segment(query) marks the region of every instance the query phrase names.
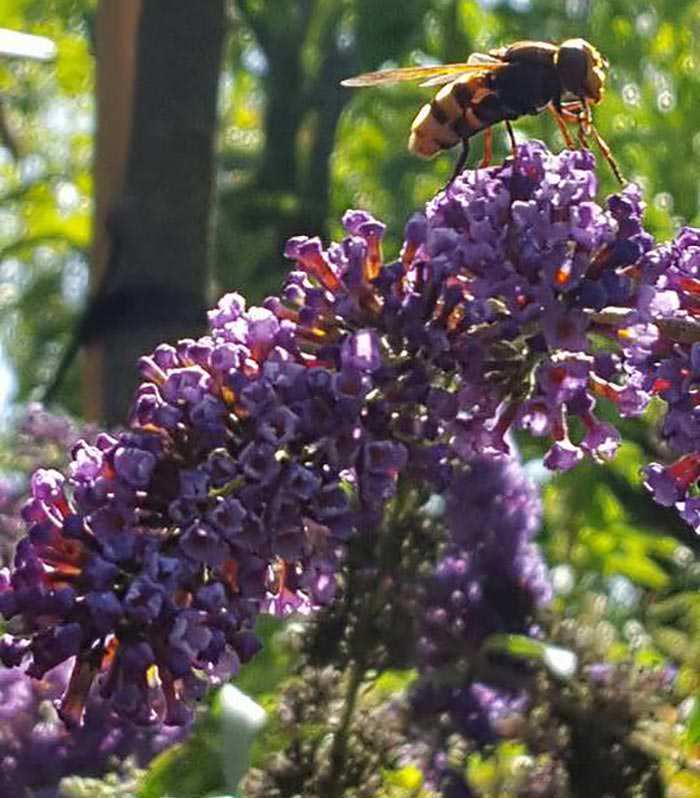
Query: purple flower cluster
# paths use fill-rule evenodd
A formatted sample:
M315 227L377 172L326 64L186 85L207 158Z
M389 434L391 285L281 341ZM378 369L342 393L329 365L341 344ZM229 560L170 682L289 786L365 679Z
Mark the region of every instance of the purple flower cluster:
M700 230L685 227L672 242L652 249L640 260L635 269L635 275L640 284L637 323L628 329L625 355L637 372L637 380L644 390L663 399L667 406L661 430L662 437L679 459L669 466L653 463L644 469L646 483L658 502L667 506L676 505L684 518L696 531L700 531L700 499L695 495L700 472L700 306Z
M292 308L293 319L313 320L319 349L349 329L372 327L385 358L373 376L396 420L391 434L425 442L421 449L433 473L444 465L444 450L424 444L441 442L461 457L508 452L505 435L514 426L553 440L544 462L552 469L572 468L586 453L600 460L613 456L620 438L616 430L593 414L599 396L614 402L624 416L639 414L649 397L619 356L600 344L606 337L621 351L618 334L637 313L638 283L625 273L654 243L641 226L642 203L634 185L609 199L605 209L596 203L595 160L589 152L569 151L553 156L539 142L529 142L502 166L463 174L408 222L400 261L381 266L378 243L383 227L365 213L349 212L343 221L351 236L323 251L319 239L293 239L287 250L304 274L289 281L282 298L270 306ZM626 310L615 323L600 313L611 305ZM569 420L575 417L583 431L576 444L570 439ZM410 451L409 466L417 460Z
M418 643L420 677L411 698L417 718L431 723L440 716L449 716L451 728L480 744L496 740L502 722L513 715L522 714L527 705L526 694L520 690L484 683L484 673L474 673L471 668L488 636L498 633L527 634L532 624L534 610L550 600L552 593L548 572L538 547L532 540L539 526L541 507L536 489L526 477L518 461L512 458L480 458L470 461L466 469L455 473L446 495L447 553L437 564L426 585L426 603ZM443 750L444 738L436 742L431 777L443 786L455 782Z
M68 724L79 724L93 683L121 716L140 722L184 723L189 719L189 707L211 682L227 678L259 648L251 626L258 611L285 613L323 603L334 596L337 559L351 530L376 525L406 461L406 446L383 435L385 410L367 411L367 395L374 387L371 374L381 366L378 337L366 328L328 335L315 315L341 283L332 269L319 270L314 283L294 272L285 292L307 295L308 309L293 321L284 306L246 309L241 297L229 294L210 315L211 335L161 347L140 363L144 379L134 399L129 431L75 444L67 477L54 470L38 470L32 479L32 498L22 511L30 533L18 544L13 571L0 586L0 610L21 633L0 643L0 656L7 665L27 664L27 673L38 678L71 656L77 659L59 711ZM367 235L375 242L382 228L376 224ZM369 263L373 251L368 243L364 257ZM337 301L355 302L350 293Z
M113 758L123 759L134 755L138 767L145 767L156 754L183 737L186 729L143 729L123 721L114 721L106 704L94 698L89 702L83 727L69 732L57 716L52 704L64 691L70 672L69 662L48 672L42 680L33 679L21 670L0 668L0 794L4 796L22 796L30 794L39 798L57 798L59 780L67 775L101 776L110 769Z
M466 469L455 473L446 495L446 516L448 532L448 553L438 563L428 585L423 629L417 645L423 669L427 673L452 664L469 653L475 653L490 634L501 632L525 633L534 608L548 602L552 596L548 573L538 547L531 541L539 526L541 508L538 493L515 458L474 458Z
M648 396L629 376L619 357L599 346L600 335L615 339L616 327L601 325L595 316L608 306L636 309L636 283L624 274L653 243L641 226L642 207L636 187L630 186L602 207L595 202L597 185L592 154L586 151L566 151L554 156L536 141L520 147L516 158L494 169L465 173L428 205L426 220L412 223L418 245L410 264L417 274L426 268L434 280L440 279L438 305L442 316L448 315L449 356L459 376L458 411L452 427L455 447L464 455L508 451L503 436L512 425L553 440L544 462L552 469L568 470L587 454L603 460L613 456L620 439L617 431L593 415L598 396L613 400L624 416L641 413ZM569 419L576 418L583 432L578 442L571 442Z
M351 535L375 533L399 487L442 494L462 476L458 460L507 452L505 435L513 425L554 441L545 459L551 468L568 469L585 455L608 458L617 447L618 433L593 415L598 396L613 400L625 415L640 412L649 396L634 370L600 340L616 342L639 314L638 280L627 274L652 243L640 224L641 205L634 187L598 206L593 156L569 150L557 156L531 141L502 166L462 175L408 223L400 260L383 263L383 225L367 213L349 210L342 219L347 237L324 248L318 238L291 238L285 253L295 264L280 294L249 310L237 294L227 295L210 314L210 335L159 347L140 363L144 380L136 394L127 431L75 444L67 476L52 470L36 472L24 517L29 533L18 546L14 570L0 585L0 610L19 634L0 643L0 656L8 665L23 663L36 678L69 657L77 658L61 711L67 722L79 723L93 683L121 715L143 723L156 719L163 695L169 724L186 721L190 703L212 682L230 676L258 647L251 630L256 613L303 611L332 600L345 543ZM498 564L508 578L527 573L532 597L539 597L537 556L523 531ZM455 565L480 580L479 570L495 567L497 561L455 531ZM572 442L568 420L577 418L583 434ZM611 305L625 309L617 323L603 312Z

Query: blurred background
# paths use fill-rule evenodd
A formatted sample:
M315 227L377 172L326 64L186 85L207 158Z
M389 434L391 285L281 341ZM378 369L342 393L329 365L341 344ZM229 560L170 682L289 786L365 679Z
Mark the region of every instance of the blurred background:
M32 398L48 398L83 416L121 423L136 376L134 359L157 343L201 331L205 308L222 292L237 289L256 302L278 287L285 267L282 244L292 234L338 235L340 214L348 207L364 207L389 224L388 254L397 249L406 218L447 181L457 151L424 163L405 150L410 121L432 91L411 85L353 91L338 86L342 77L387 66L449 62L523 38L552 40L583 36L603 51L611 66L606 97L594 114L626 177L643 185L648 200L647 225L658 236L665 239L681 224L698 222L700 129L700 1L566 0L381 0L200 0L0 0L0 28L47 37L56 53L0 53L0 407ZM552 119L544 115L517 122L518 135L543 138L554 150L563 145ZM612 175L606 167L599 169L602 193L616 189ZM496 161L508 153L503 130L496 129ZM480 156L479 140L471 150L474 163Z

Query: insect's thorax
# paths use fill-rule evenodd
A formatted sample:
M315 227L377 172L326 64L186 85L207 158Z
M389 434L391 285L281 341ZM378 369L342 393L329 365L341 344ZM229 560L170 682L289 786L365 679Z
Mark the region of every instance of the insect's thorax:
M498 98L505 119L515 119L520 116L540 113L551 102L559 98L561 93L561 86L555 67L544 63L521 63L514 63L503 69L488 76L488 83Z

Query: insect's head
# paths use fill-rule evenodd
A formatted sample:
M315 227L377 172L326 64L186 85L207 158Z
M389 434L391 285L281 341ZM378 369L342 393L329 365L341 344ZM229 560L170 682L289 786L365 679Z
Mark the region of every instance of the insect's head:
M556 62L562 86L567 91L577 97L583 96L593 103L598 103L602 98L603 90L608 64L596 48L588 42L582 39L571 39L562 43L558 51Z

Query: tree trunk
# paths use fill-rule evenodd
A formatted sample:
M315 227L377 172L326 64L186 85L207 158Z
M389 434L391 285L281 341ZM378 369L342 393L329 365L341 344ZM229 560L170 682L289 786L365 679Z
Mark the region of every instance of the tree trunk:
M299 44L295 41L290 49L290 42L284 42L284 46L279 48L270 61L270 73L266 81L265 136L264 153L256 181L258 189L265 190L269 189L285 191L294 191L297 179L297 164L296 151L298 130L302 120L304 111L300 97L303 77Z
M96 14L96 98L97 116L94 163L94 206L92 244L90 264L92 297L98 292L109 262L110 244L108 220L117 198L122 192L130 132L135 62L135 50L142 0L100 0ZM85 349L83 362L82 399L83 416L94 421L101 417L103 405L102 376L102 347L89 344Z
M199 333L204 328L208 271L209 222L214 169L213 152L218 81L224 33L224 0L144 0L138 39L137 68L129 152L123 195L110 220L112 247L105 289L98 300L90 335L103 343L103 415L109 424L125 423L129 400L138 381L137 359L160 343Z

